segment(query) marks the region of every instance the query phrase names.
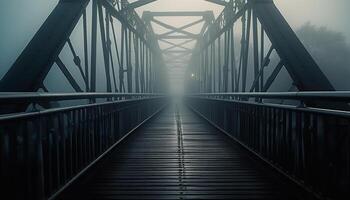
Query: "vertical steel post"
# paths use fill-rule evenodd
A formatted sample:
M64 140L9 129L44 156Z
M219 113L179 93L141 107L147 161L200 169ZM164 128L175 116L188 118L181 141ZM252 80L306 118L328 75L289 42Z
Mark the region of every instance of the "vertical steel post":
M144 93L145 93L145 71L144 73L145 67L145 45L142 41L141 48L141 67L140 65L141 69L141 92Z
M244 50L243 55L244 57L242 69L242 92L245 92L246 88L247 70L248 65L249 51L249 42L250 34L251 16L251 9L248 9L248 16L246 26L246 37L244 43Z
M110 60L110 65L112 72L111 71L113 79L114 91L117 92L117 87L115 71L113 59L113 56L111 48L110 30L110 21L111 17L107 10L106 11L105 23L106 27L106 44L107 50Z
M253 12L253 37L254 59L254 80L256 80L258 79L259 71L259 53L258 36L258 32L257 17L255 12ZM258 80L256 83L255 90L257 92L259 92L260 88L260 84Z
M119 91L121 92L125 92L124 77L124 58L125 42L125 27L122 23L121 32L121 64L119 68Z
M88 40L87 31L87 22L86 9L84 9L83 16L83 29L84 47L84 55L85 73L85 80L86 92L89 92L90 88L89 83L89 71L88 54L88 43L87 38Z
M98 4L99 20L100 28L101 38L103 53L105 68L106 80L107 92L112 92L110 75L109 58L109 54L106 44L107 46L106 36L106 32L104 24L104 18L103 13L102 6L99 2Z
M231 91L234 92L235 85L237 73L236 74L236 69L235 52L235 40L234 36L235 38L234 31L234 26L233 24L231 31L231 36L230 34L231 42Z
M91 84L90 91L92 92L96 92L96 60L97 48L96 50L97 42L97 0L93 0L92 3L92 23L91 42Z
M213 92L216 92L216 80L217 82L216 75L215 59L215 43L214 41L211 45L211 60L212 72L213 88Z
M224 34L225 38L224 36L224 51L225 49L224 60L223 75L224 81L224 92L228 92L228 71L229 55L229 33L227 30Z
M152 66L153 68L152 63L152 52L150 49L149 54L149 92L152 93L153 91L152 85L153 79L153 78L152 71L153 73Z
M206 47L205 52L205 66L204 64L205 68L205 92L210 92L209 89L209 80L208 73L209 75L208 68L209 68L208 65L208 47Z
M145 73L145 84L146 92L149 93L149 83L148 85L149 81L149 73L148 75L149 69L148 71L149 65L149 50L147 46L146 49L146 56L145 54L146 58L146 62Z
M222 72L221 67L222 69L221 62L221 34L218 38L218 61L219 75L218 79L219 83L219 92L223 91L222 90Z
M264 41L265 37L264 30L263 26L261 26L261 49L260 51L261 55L259 56L261 56L260 60L261 58L260 65L260 72L261 70L260 77L260 91L262 91L264 84L264 44L265 46Z
M132 37L131 33L132 34L130 30L128 30L128 37L126 37L127 43L127 76L128 88L128 92L131 93L133 92L133 86L132 81L133 83L132 76L132 72L131 53L131 49Z
M134 35L134 40L135 62L135 92L138 93L140 92L139 83L139 39L138 37Z

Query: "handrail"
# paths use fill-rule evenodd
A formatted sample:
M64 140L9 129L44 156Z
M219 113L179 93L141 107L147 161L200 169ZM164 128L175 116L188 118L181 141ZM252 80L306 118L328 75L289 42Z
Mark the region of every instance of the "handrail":
M18 103L33 103L44 102L55 101L74 100L95 99L108 98L112 98L135 97L147 97L164 96L164 94L152 93L53 93L33 92L0 92L0 103L5 103L9 104Z
M231 99L238 98L250 98L273 99L277 99L300 100L306 100L329 101L335 101L339 102L340 101L344 102L349 101L350 103L350 91L314 91L310 92L272 92L266 93L262 92L240 93L203 93L191 95L188 96L203 97L214 97L233 98Z
M117 104L132 103L136 103L147 100L149 100L166 99L162 96L157 97L137 98L119 100L115 101L109 101L100 103L82 104L70 106L64 106L56 108L51 108L43 110L37 110L29 112L17 112L0 115L0 123L3 121L11 120L15 120L29 118L38 117L36 116L51 114L56 114L62 112L67 112L80 109L86 109L95 107L100 106L109 106Z

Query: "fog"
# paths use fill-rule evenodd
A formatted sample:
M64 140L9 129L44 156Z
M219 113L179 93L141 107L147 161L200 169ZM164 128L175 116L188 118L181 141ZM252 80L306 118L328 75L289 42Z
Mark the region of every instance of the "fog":
M350 29L348 9L350 6L350 0L275 0L275 3L291 26L299 35L306 38L300 38L309 50L324 72L328 73L330 77L335 85L350 85L349 83L341 83L347 79L341 73L350 67L347 59L341 61L343 65L339 73L339 69L329 65L337 65L337 63L325 63L321 55L314 51L314 43L307 39L309 33L301 33L299 29L308 23L313 26L316 31L322 27L330 33L329 35L340 33L343 38L342 42L345 47L349 46L350 36ZM59 0L9 0L11 1L0 0L0 78L3 76L33 36ZM155 2L137 9L136 11L141 15L143 11L194 11L213 10L215 17L219 15L223 7L200 0L159 0ZM183 79L185 71L185 65L184 68L177 68L169 71L171 85L178 89L182 87ZM164 21L178 27L194 20L192 18L165 18ZM166 30L154 25L155 32L161 33ZM342 77L338 83L334 83L337 78L338 72ZM316 48L327 48L326 44L319 44ZM198 31L200 27L194 27L191 31ZM340 89L350 89L345 87L336 87ZM332 49L337 51L337 46ZM342 57L347 57L343 53ZM324 49L323 53L328 51Z

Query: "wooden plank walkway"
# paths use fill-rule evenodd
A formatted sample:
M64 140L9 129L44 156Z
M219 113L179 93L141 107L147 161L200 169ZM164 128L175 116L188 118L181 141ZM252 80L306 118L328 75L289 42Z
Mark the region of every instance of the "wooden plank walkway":
M282 183L276 178L271 178L270 173L257 161L251 157L251 155L191 111L184 107L178 108L172 105L157 116L128 138L125 142L109 155L107 159L82 181L64 194L64 199L295 199L286 192Z

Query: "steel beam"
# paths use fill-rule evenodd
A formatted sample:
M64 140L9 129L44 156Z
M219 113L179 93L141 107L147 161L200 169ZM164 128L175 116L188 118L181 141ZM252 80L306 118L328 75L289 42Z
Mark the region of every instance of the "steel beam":
M184 29L185 29L200 23L204 21L204 18L197 20L191 23L185 25L178 28L174 27L170 29L174 29L170 31L162 34L160 35L169 35L173 33L179 32L179 30L184 31Z
M268 92L267 91L270 87L278 75L284 65L283 61L281 60L275 68L271 75L270 76L267 80L264 86L262 91L264 92Z
M144 24L142 24L138 23L138 30L134 27L135 23L136 25L138 20L128 21L126 16L122 14L113 7L108 1L104 0L102 0L101 3L112 16L119 20L122 25L123 25L131 31L136 35L153 51L157 51L152 42L153 41L149 41L150 38L146 38L147 34L148 35L152 33L146 32L150 30L146 28ZM140 22L142 20L140 19L139 19Z
M334 88L330 82L320 69L319 67L303 45L272 1L268 0L263 1L251 1L254 11L276 50L281 59L284 61L286 68L299 90L304 91L316 91L320 90L329 91L333 91Z
M232 27L232 26L238 19L242 17L247 10L248 9L250 8L250 4L245 4L237 13L232 16L229 16L228 19L225 19L226 23L224 24L222 28L215 32L211 34L211 36L208 41L204 43L203 47L207 47L208 46L214 41L221 35L225 32ZM217 26L219 22L220 21L216 21L210 26ZM207 32L204 33L207 34Z
M223 6L227 6L228 4L228 3L222 0L205 0L205 1L219 5Z
M165 51L164 54L168 54L179 53L187 54L188 53L192 53L192 50L167 50L169 51Z
M197 37L198 35L191 33L187 31L183 30L183 28L178 28L171 25L165 23L153 18L152 21L157 24L163 27L174 31L175 32L177 32L185 35L191 37ZM162 34L158 35L159 38L164 37L169 36L170 33L164 33L166 34Z
M253 12L253 45L254 63L254 80L258 79L259 71L259 47L258 42L259 44L258 37L258 28L257 17L255 12ZM259 80L256 84L258 85L255 87L255 91L258 92L259 92L260 86Z
M192 50L188 48L183 46L184 45L189 43L195 40L193 39L187 40L178 44L176 44L172 42L170 42L166 40L160 39L159 41L172 45L172 46L169 47L165 49L162 49L162 51L165 51L176 48L176 47L187 50Z
M207 14L209 12L207 11L172 11L168 12L149 12L150 16L153 17L166 17L187 16L202 16Z
M84 58L85 72L86 92L88 92L90 91L89 78L89 65L88 58L89 60L88 53L88 44L87 21L87 17L86 10L84 10L83 15L83 29L84 47Z
M242 92L245 92L246 88L247 69L248 65L249 51L250 35L251 21L251 9L248 9L248 13L246 25L246 34L244 42L243 54L242 71Z
M79 85L74 78L67 68L59 57L57 57L56 62L57 65L60 69L64 75L67 79L70 84L75 91L76 92L83 92L83 91L80 87Z
M57 5L30 42L0 82L0 91L5 92L24 92L37 91L41 86L46 76L50 70L57 57L77 23L89 1L87 0L73 1L65 0L61 0Z
M199 35L190 36L188 35L166 35L168 36L157 35L156 38L159 39L197 39L201 36Z
M132 3L130 3L120 10L120 12L124 12L130 10L136 9L137 8L151 3L157 0L139 0L137 1L136 1Z
M90 91L92 92L96 92L96 81L97 65L96 67L97 59L97 16L98 9L97 6L97 0L92 0L92 15L91 34L91 76Z
M112 92L111 82L111 78L109 57L109 53L107 45L106 32L104 22L104 17L102 7L102 5L98 3L98 13L99 17L100 31L102 46L103 54L105 69L106 80L107 92Z

